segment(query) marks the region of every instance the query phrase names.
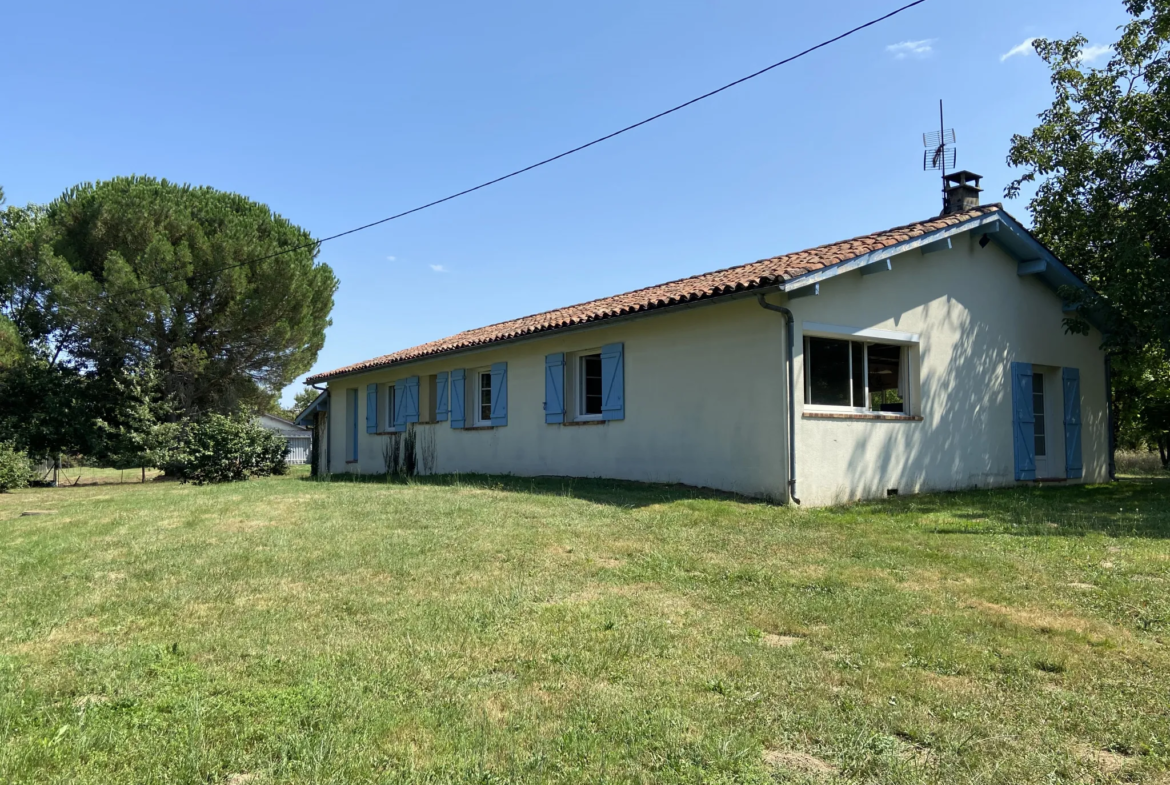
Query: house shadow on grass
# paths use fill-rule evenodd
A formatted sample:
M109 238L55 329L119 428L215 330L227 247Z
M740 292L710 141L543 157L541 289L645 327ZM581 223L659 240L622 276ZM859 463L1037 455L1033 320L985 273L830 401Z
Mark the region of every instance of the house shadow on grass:
M870 519L876 524L891 518L933 533L952 535L1006 534L1021 536L1083 536L1093 533L1161 539L1170 538L1170 484L1159 480L1124 480L1104 485L1029 485L1012 488L934 493L852 503L809 511L829 523L835 518ZM608 479L552 476L524 477L509 475L437 475L406 478L371 475L345 474L299 478L308 482L441 487L546 495L577 499L596 504L631 509L683 501L719 501L785 510L786 505L708 488L671 484L658 484Z
M733 502L741 504L783 507L764 499L748 497L714 489L678 484L659 484L609 479L554 476L523 477L511 475L490 475L468 474L416 476L409 479L384 475L335 474L322 477L305 477L301 479L312 482L368 484L399 486L412 485L500 491L564 497L586 501L596 504L631 509L681 501L700 500Z
M1021 536L1084 536L1094 533L1117 537L1170 538L1170 484L1155 480L1123 480L1103 485L1027 486L996 490L978 490L929 494L856 504L827 511L831 515L859 515L910 517L922 530L951 535L1006 534Z

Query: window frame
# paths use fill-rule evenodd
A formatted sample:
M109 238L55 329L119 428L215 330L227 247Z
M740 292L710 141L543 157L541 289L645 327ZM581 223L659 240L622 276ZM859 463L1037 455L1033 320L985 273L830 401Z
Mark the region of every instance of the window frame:
M595 414L584 414L585 400L584 390L585 378L583 370L584 358L592 356L601 357L602 347L598 346L565 353L563 393L565 397L565 423L605 421L605 411ZM604 388L602 404L604 407Z
M473 383L474 401L474 408L472 414L472 427L479 428L487 428L494 427L491 418L491 365L471 370ZM484 389L482 381L486 378L487 382L488 402L484 404L482 398ZM485 405L489 411L486 419L481 417Z
M1048 443L1049 443L1047 425L1048 394L1044 371L1033 370L1032 376L1033 404L1033 451L1034 459L1045 459L1049 458Z
M804 396L803 410L811 413L840 414L854 414L877 418L886 417L895 419L913 417L913 377L911 371L912 354L911 349L917 345L916 341L897 340L880 336L867 336L861 331L852 331L848 333L828 333L820 331L811 332L807 331L802 335L803 353L802 359ZM849 345L848 351L849 369L847 379L851 404L854 397L853 344L859 344L863 347L862 354L863 407L811 403L811 371L810 338L841 341ZM869 346L874 344L899 347L899 386L903 391L903 411L897 412L871 409L872 398L869 383Z
M587 378L585 372L585 362L588 358L596 357L599 371L603 380L604 375L601 371L601 349L595 351L589 350L576 353L575 358L576 375L575 384L574 420L579 422L600 420L604 419L604 411L599 411L595 413L589 413L585 411L586 403L586 386ZM604 406L604 390L603 388L601 405Z
M385 400L386 410L386 418L381 433L395 433L396 381L391 381L385 384L386 390Z

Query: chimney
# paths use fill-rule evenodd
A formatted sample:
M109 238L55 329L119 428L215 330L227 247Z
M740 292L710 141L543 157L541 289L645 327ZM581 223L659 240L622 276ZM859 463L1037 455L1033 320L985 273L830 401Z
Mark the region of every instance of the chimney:
M947 215L966 211L979 206L980 202L979 194L982 189L978 186L982 176L966 170L956 172L945 175L944 182L945 205L942 215Z

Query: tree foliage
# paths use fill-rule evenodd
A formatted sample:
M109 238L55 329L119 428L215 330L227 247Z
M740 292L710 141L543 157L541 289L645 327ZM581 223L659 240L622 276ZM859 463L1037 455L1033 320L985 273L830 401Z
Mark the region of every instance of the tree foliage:
M98 413L104 396L100 395L95 381L68 365L51 363L42 357L25 357L0 373L0 432L13 441L17 448L38 460L53 457L63 452L91 455L101 451L100 434L97 425Z
M271 405L268 409L269 413L283 418L292 421L320 395L322 391L306 386L295 394L292 406L286 408L281 406L278 398L274 397Z
M63 451L84 453L115 465L136 465L152 452L161 421L197 418L211 412L258 411L294 378L310 369L323 343L337 282L329 267L316 262L316 245L309 233L243 196L147 178L133 177L75 186L49 205L0 210L0 426L28 453L41 458Z
M280 434L263 428L248 416L238 415L233 417L211 414L199 421L184 424L174 448L161 465L167 475L176 477L182 482L191 482L198 485L241 480L287 472L286 458L288 450L287 440Z
M0 493L26 487L32 474L32 466L27 456L8 442L0 442Z
M95 456L102 463L118 469L126 469L160 465L178 437L178 424L170 421L174 408L171 399L162 395L159 374L151 361L141 368L121 375L113 381L110 407L112 418L108 422L100 417L96 420L100 436L100 448Z
M1017 197L1026 184L1037 185L1030 203L1036 235L1092 287L1093 292L1061 292L1081 309L1065 323L1073 331L1086 332L1085 313L1105 327L1105 346L1117 355L1115 392L1121 425L1154 441L1170 444L1170 388L1167 384L1170 352L1170 164L1165 160L1170 139L1170 0L1125 0L1130 17L1103 68L1090 67L1082 55L1087 40L1079 35L1063 41L1036 39L1033 47L1050 68L1055 99L1031 134L1014 136L1007 162L1024 171L1007 189L1007 197Z
M308 232L240 195L137 176L75 186L45 208L8 209L0 243L0 309L13 323L25 344L52 361L67 360L93 372L142 367L149 360L155 364L165 390L184 414L254 408L310 368L322 346L337 283L329 266L315 262L316 244Z

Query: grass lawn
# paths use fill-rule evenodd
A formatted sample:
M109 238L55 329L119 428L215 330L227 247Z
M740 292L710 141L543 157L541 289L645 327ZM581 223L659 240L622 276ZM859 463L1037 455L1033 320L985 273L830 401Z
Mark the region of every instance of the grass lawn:
M58 483L62 486L105 484L141 483L144 477L147 482L152 481L162 473L156 469L135 469L121 470L109 468L80 466L59 469ZM51 471L45 478L52 479Z
M1094 487L1049 487L904 498L819 511L795 510L682 489L592 481L463 478L403 484L311 481L301 474L210 488L157 483L32 490L0 496L0 782L40 783L701 782L868 782L897 783L1170 782L1170 482L1149 480Z

